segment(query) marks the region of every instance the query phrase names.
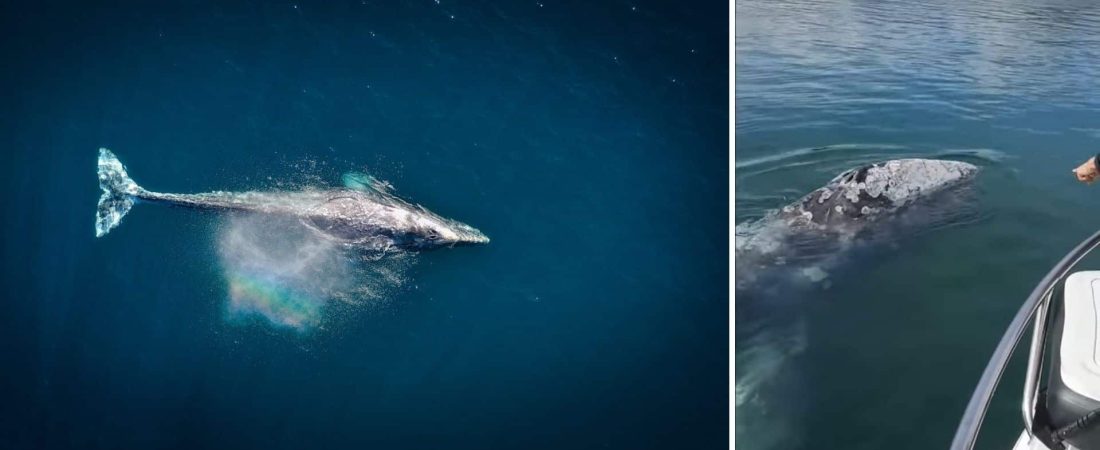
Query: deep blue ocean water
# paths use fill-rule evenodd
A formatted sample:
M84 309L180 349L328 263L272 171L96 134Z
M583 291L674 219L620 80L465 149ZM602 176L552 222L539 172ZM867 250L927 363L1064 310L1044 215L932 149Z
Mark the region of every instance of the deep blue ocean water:
M953 1L736 1L735 214L738 223L761 217L767 210L790 203L852 166L900 157L935 157L967 161L983 167L976 184L973 219L904 235L833 270L819 288L784 300L782 305L746 305L736 298L736 434L740 448L930 449L948 447L966 403L1002 332L1033 287L1060 257L1100 225L1100 192L1077 182L1069 171L1100 150L1100 9L1092 2L1069 0L1018 2L1003 0ZM1024 359L1017 356L992 404L978 448L1009 448L1022 430L1020 411ZM1084 260L1082 268L1099 268L1100 259Z
M10 4L4 7L3 136L2 344L0 448L715 448L725 446L728 428L728 106L727 5L720 2L423 2L188 2L178 5ZM337 184L341 172L365 169L394 185L401 196L479 228L493 239L488 246L445 249L420 254L384 297L328 314L319 326L302 331L227 313L230 289L219 251L225 219L215 214L139 203L109 236L94 238L93 221L99 190L94 172L98 147L112 148L142 186L165 192L265 189L287 183Z

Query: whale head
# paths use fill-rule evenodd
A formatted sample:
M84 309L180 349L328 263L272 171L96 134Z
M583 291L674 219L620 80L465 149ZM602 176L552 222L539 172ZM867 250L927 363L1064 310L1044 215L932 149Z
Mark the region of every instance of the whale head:
M421 226L416 227L415 232L410 233L410 239L409 246L425 249L463 245L484 244L490 242L489 238L477 229L469 225L453 220L440 217L432 214L430 218L420 219Z
M885 212L896 211L912 203L970 180L979 172L979 168L972 164L957 161L925 159L898 159L863 166L843 172L827 184L803 198L800 203L800 213L815 223L824 225L840 222L851 222L876 217Z
M489 242L489 238L472 226L436 214L421 206L408 203L392 197L381 197L375 194L352 191L337 191L326 201L312 208L303 217L303 223L325 237L340 242L380 248L395 247L416 250L424 250L461 245L484 244Z
M874 197L884 195L893 202L903 204L918 198L929 195L973 178L980 169L975 165L959 161L911 158L894 160L878 163L870 164L849 170L839 175L829 184L854 190L864 191Z
M825 185L793 203L767 213L764 217L735 226L736 286L738 290L752 290L763 287L792 285L792 280L805 280L812 284L824 280L833 267L841 265L850 254L849 250L865 244L893 242L915 232L969 221L980 214L974 190L967 187L980 171L977 166L965 162L924 159L898 159L860 166L841 173Z

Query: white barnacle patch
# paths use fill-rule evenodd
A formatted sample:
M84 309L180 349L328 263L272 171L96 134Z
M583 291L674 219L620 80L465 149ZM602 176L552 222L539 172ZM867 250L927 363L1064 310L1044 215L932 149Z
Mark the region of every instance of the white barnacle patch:
M844 209L842 205L836 205L834 208L834 210L838 213L843 213L844 211Z
M877 170L869 170L867 180L864 184L865 192L871 197L876 198L885 193L890 183L889 181L889 177L881 176L881 171Z
M859 195L860 191L864 189L864 183L858 183L845 191L845 197L849 202L854 203L859 203Z
M915 159L902 159L887 162L868 171L867 182L869 196L883 195L897 206L903 205L923 194L929 194L946 188L968 177L977 171L977 168L970 164L954 161Z
M861 215L868 215L874 210L868 206L863 206L860 211L861 213Z
M833 192L830 190L826 188L822 188L821 193L818 199L818 203L821 204L828 200L832 196Z

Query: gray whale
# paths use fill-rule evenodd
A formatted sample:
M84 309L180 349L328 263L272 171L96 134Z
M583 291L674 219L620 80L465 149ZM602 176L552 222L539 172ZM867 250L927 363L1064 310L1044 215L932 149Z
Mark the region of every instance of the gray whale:
M268 214L296 218L304 225L328 239L367 250L409 249L420 250L464 244L489 243L489 238L475 228L460 222L442 217L419 205L411 204L393 195L389 186L368 175L353 173L344 175L345 188L326 190L255 192L227 192L219 191L195 194L177 194L153 192L140 187L128 176L124 166L109 149L100 148L98 162L98 179L103 192L98 204L96 219L96 237L102 237L118 225L122 218L137 201L158 203L200 209Z
M977 166L963 162L926 159L898 159L863 166L847 170L797 201L766 214L757 220L735 226L735 255L736 323L735 350L736 365L734 401L738 410L737 431L765 426L782 432L796 433L803 428L807 390L814 385L800 365L800 355L812 344L805 310L809 302L833 298L830 294L807 290L812 287L829 287L832 272L866 249L877 249L879 243L894 243L910 232L926 230L942 224L953 224L975 211L969 185L979 171Z
M853 259L886 243L895 244L911 232L927 230L946 223L955 223L975 210L968 183L980 172L976 165L954 161L913 159L870 164L850 169L790 205L769 212L758 220L741 223L735 228L736 322L735 356L736 364L734 401L737 408L737 437L767 448L799 447L805 437L801 435L806 417L805 401L815 384L801 365L803 352L812 345L806 308L813 301L834 297L811 288L828 287L839 266L849 266Z

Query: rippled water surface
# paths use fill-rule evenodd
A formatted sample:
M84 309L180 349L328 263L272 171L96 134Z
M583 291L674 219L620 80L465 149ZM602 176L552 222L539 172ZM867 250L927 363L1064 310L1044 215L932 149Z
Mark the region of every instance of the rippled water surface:
M902 157L944 157L981 165L971 218L897 236L891 243L855 253L813 289L785 293L778 299L759 294L737 297L737 438L743 448L941 448L947 445L971 391L1002 330L1033 285L1061 255L1100 224L1100 191L1076 183L1068 171L1100 148L1100 9L1087 2L952 2L740 1L736 2L736 222L750 221L811 191L844 169L866 162ZM1022 366L1015 361L992 407L979 448L1006 448L1021 430L1018 408Z

